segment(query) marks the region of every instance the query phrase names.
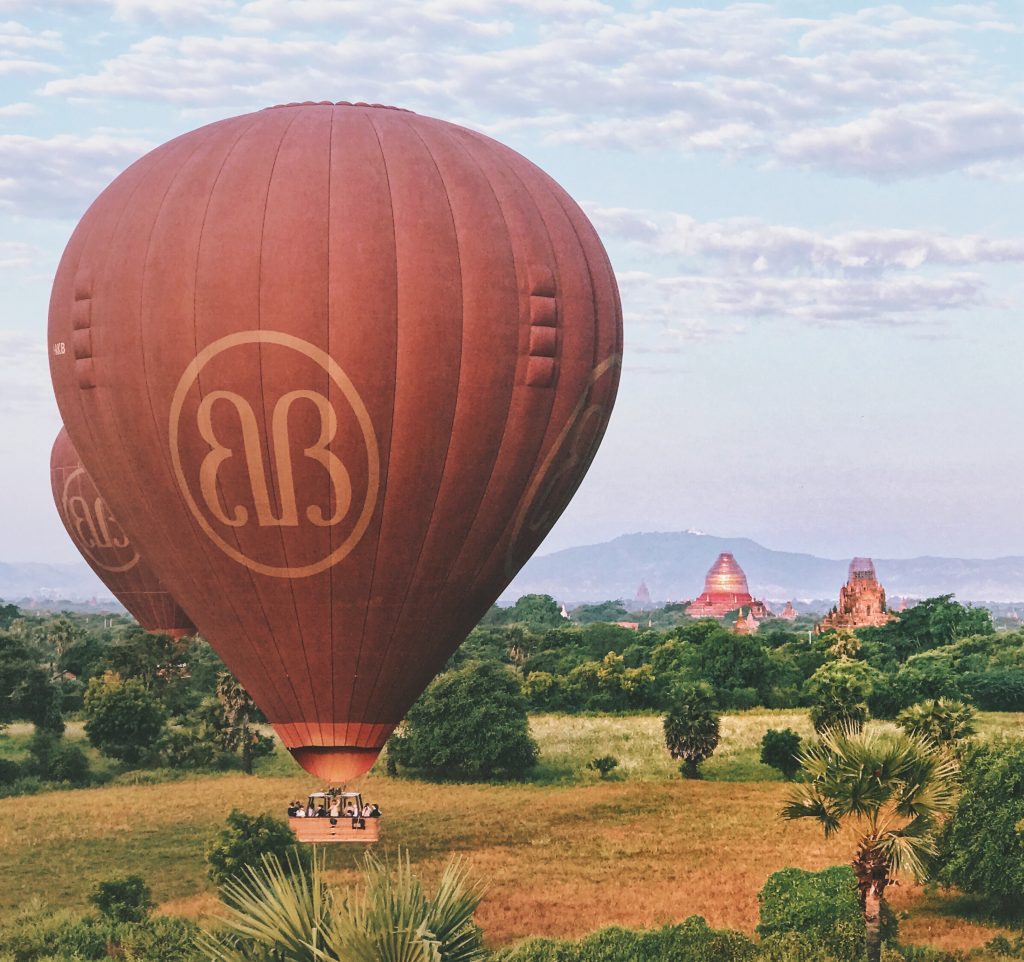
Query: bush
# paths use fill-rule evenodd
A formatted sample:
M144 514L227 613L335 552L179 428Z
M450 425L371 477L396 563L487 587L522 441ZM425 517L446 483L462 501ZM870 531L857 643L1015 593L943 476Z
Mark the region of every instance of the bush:
M149 887L141 876L134 874L99 883L97 890L89 897L90 903L96 906L104 917L117 922L141 922L147 919L154 905Z
M796 868L787 868L771 874L758 896L760 907L760 920L756 931L764 938L792 932L815 943L839 962L860 962L865 953L865 923L860 904L857 882L851 867L843 865L812 872ZM882 941L896 938L896 920L883 901L882 914Z
M157 745L164 728L165 714L161 705L139 680L131 678L124 681L119 674L107 671L101 678L91 678L84 697L84 711L87 719L85 729L90 742L104 754L130 764L138 764Z
M616 927L602 929L578 941L532 938L512 947L500 949L493 957L493 962L710 962L746 962L758 958L757 947L738 931L711 929L700 916L693 916L679 924L655 930L637 931Z
M295 867L307 872L312 861L308 848L296 845L294 834L285 822L269 815L251 815L233 808L226 821L226 828L222 829L206 854L209 876L216 885L222 886L234 878L244 876L246 867L259 868L265 856L277 861L285 872L291 872Z
M869 717L867 699L871 694L879 673L863 662L842 658L837 661L827 662L810 677L806 684L807 695L811 703L811 720L817 732L840 727L849 726L858 731Z
M596 771L602 779L607 777L619 764L618 759L609 755L597 757L588 762L586 766L589 770Z
M495 663L471 662L458 670L446 672L437 678L409 711L402 734L391 739L389 750L397 764L417 770L432 778L479 780L522 777L535 765L538 752L536 744L530 736L526 701L519 682L509 669Z
M53 782L68 782L74 785L83 785L89 782L89 764L86 755L79 746L69 742L63 737L44 730L36 730L29 743L29 758L24 767L25 774L36 776L42 780Z
M775 768L788 780L792 780L800 767L799 754L801 743L800 735L787 728L782 730L768 729L762 739L760 761L765 764Z
M973 672L965 673L961 681L962 689L982 711L1024 711L1024 669L1005 669L982 672Z
M973 736L977 731L974 727L975 711L970 705L952 699L940 698L932 701L924 702L906 708L897 715L896 724L910 735L920 737L939 747L952 746L959 741Z
M1024 905L1024 740L1009 741L976 747L968 752L961 769L963 791L953 814L944 828L939 841L942 881L956 885L967 892L980 895L999 912L1020 916Z
M22 774L22 767L13 761L0 757L0 786L8 786L17 780Z
M21 962L65 962L91 960L107 962L111 958L123 958L132 962L198 962L202 957L195 944L199 930L195 923L181 918L159 917L131 923L117 923L105 917L81 917L66 911L56 912L37 901L11 921L5 923L0 934L0 959Z
M720 724L718 714L714 711L715 697L709 685L683 685L673 692L671 708L663 721L663 727L666 744L673 759L682 759L681 772L686 778L700 778L699 765L713 754L720 737Z

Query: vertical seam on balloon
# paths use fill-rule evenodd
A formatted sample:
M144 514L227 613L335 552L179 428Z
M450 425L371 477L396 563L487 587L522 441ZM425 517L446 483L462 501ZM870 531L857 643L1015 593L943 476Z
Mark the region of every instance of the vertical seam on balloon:
M519 175L514 163L508 163L506 167L511 177L518 182L524 193L529 198L544 229L553 257L552 271L556 284L556 291L562 290L562 286L559 282L561 272L558 267L558 258L547 219L535 195ZM550 434L555 408L555 400L554 396L548 409L548 415L532 466L528 476L532 477L545 457L545 442ZM513 524L514 518L510 518L496 540L494 545L478 571L483 572L489 564L498 546ZM471 592L479 583L479 573L471 585ZM509 153L517 157L509 148L505 148Z
M602 360L598 334L601 320L598 308L598 293L587 245L583 241L574 218L568 209L559 191L552 190L550 184L544 181L544 188L561 210L575 237L587 271L591 296L593 323L592 371ZM589 471L608 426L611 411L595 437L591 449L590 459L568 490L563 508L558 517L568 507ZM616 351L621 355L618 329L615 340ZM621 369L621 362L614 375L616 391L618 382L618 373ZM593 393L595 384L590 384L588 390L588 399ZM609 260L608 263L609 276L613 276Z
M275 152L267 184L260 227L257 290L257 309L256 330L263 330L262 320L263 239L265 235L267 208L281 150L289 132L301 114L302 110L296 110L283 131ZM319 721L319 709L313 677L305 647L293 578L288 578L288 586L293 608L299 643L302 650L309 690L313 705L315 728L322 743L323 739ZM261 408L266 418L266 402L263 384L263 345L258 343L259 376L257 380ZM268 484L271 498L277 501L280 511L280 499L274 471L268 471ZM288 556L283 529L279 529L283 557L287 566ZM308 735L313 735L310 720L303 718Z
M445 135L450 145L461 152L478 170L493 198L496 209L500 212L513 273L516 277L516 252L512 241L508 222L505 216L505 208L501 201L484 165L480 163L473 151L459 138L450 134L446 129ZM513 370L513 382L508 392L501 435L495 447L488 474L467 529L467 533L471 531L486 499L508 432L508 414L511 409L515 391L514 374ZM435 615L437 607L448 589L452 572L458 565L464 545L460 547L454 556L443 581L435 595L435 604L430 613L424 620L432 624L436 621ZM389 693L397 687L397 681L392 683ZM465 331L465 317L463 313L463 331ZM432 526L427 529L429 535ZM516 321L518 330L518 315ZM516 295L518 301L518 289Z
M367 706L372 704L398 628L400 624L423 556L423 552L430 534L433 517L444 481L451 445L463 369L463 354L465 346L465 287L462 276L462 264L458 233L449 192L442 172L429 146L417 129L415 123L406 120L406 126L420 142L434 167L444 192L452 228L459 273L460 301L460 323L459 366L455 381L454 398L446 448L436 489L426 530L421 541L415 562L411 567L409 578L401 604L394 619L388 641L381 654L375 678L367 698Z
M332 106L329 112L327 174L328 180L326 222L327 265L326 276L326 293L327 297L326 324L326 343L328 356L333 357L331 347L332 317L331 229L334 119L337 108ZM336 700L335 641L334 620L334 570L333 566L326 572L326 581L328 597L328 628L330 640L330 699L331 739L334 743L337 737ZM335 526L328 528L328 538L330 553L333 557ZM327 376L327 396L330 397L333 381ZM327 508L330 509L330 488L328 484L328 497Z
M138 182L132 187L120 211L113 222L114 228L111 232L112 235L117 233L117 227L125 215L133 200L136 194L142 186L145 176L145 172L139 174ZM145 385L145 393L148 400L152 403L149 394L149 389L148 380L145 376L145 360L144 349L142 348L141 327L140 328L140 353L142 354L143 366L143 381ZM123 444L124 435L121 431L118 419L114 416L108 414L108 419L113 426L116 434ZM141 304L141 297L145 284L145 260L144 258L142 275L140 286L140 306ZM97 405L101 404L109 410L109 405L102 401L97 396ZM191 158L198 149L198 145L187 156L186 161ZM177 176L176 172L168 185L167 190L169 190ZM154 224L162 205L162 201L154 216ZM162 587L162 583L154 571L154 575ZM141 310L139 320L141 326ZM134 469L131 474L135 474ZM152 232L152 226L149 231Z
M198 313L196 299L199 286L198 281L198 273L202 241L209 210L214 194L223 172L234 150L247 133L255 127L259 118L255 118L236 138L226 153L212 183L206 200L197 243L193 277L193 305L192 328L194 350L198 353L198 331L196 325ZM245 575L249 580L256 599L279 663L282 668L297 710L301 704L283 659L260 596L256 586L252 572L246 569ZM282 707L287 706L287 696L282 698L275 674L267 671L270 682L280 701ZM241 624L230 592L224 592L230 606L235 612L236 621ZM197 389L202 393L201 378L197 378ZM217 487L222 496L221 484L218 478ZM231 532L237 546L237 533ZM215 565L211 568L219 581ZM265 669L266 665L262 657L258 656Z
M395 266L395 336L393 391L391 402L391 421L388 434L388 461L392 450L395 415L395 400L397 393L398 343L400 328L397 306L399 283L399 270L394 206L386 155L377 129L371 117L367 117L366 121L377 142L387 186L388 205L391 215L391 233L394 251L393 261ZM387 470L382 478L379 499L380 522L378 526L366 606L353 675L349 703L350 716L354 703L370 609L373 603L373 593L380 551L390 471ZM359 721L357 725L358 736L354 738L347 731L347 740L351 742L359 741L365 722Z

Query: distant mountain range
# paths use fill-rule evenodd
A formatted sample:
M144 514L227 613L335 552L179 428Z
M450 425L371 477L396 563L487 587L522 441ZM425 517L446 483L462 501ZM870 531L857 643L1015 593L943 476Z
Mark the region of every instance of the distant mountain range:
M834 602L847 576L849 559L825 559L808 554L774 551L746 538L724 538L692 532L626 534L604 543L567 549L531 559L498 600L504 605L527 593L548 593L567 605L620 598L629 604L643 581L656 602L691 600L702 591L706 572L721 551L731 552L746 574L753 595L771 601L821 601L820 609ZM951 592L964 602L1024 602L1024 556L991 559L961 559L930 557L907 559L874 559L878 576L894 604L897 597L923 598ZM57 564L0 562L0 599L6 602L38 601L43 608L63 599L78 602L110 599L110 593L84 562Z
M112 594L84 562L48 564L44 563L10 563L0 562L0 598L5 602L39 602L38 607L50 607L52 603L62 600L80 602L92 599L109 600Z
M808 554L774 551L746 538L724 538L693 532L626 534L604 543L567 549L531 559L501 596L500 603L509 604L525 593L547 593L568 604L622 598L628 605L643 581L655 602L693 600L703 589L705 574L720 552L731 552L746 574L753 596L771 601L814 600L834 602L846 578L850 559L825 559ZM982 560L924 557L909 559L874 559L878 576L893 603L898 596L922 598L953 592L960 601L1015 602L1024 600L1024 556Z

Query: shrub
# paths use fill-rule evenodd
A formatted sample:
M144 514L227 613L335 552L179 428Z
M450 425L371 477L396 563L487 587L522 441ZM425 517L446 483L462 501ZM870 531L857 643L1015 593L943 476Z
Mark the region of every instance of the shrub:
M851 727L859 731L869 716L867 700L873 689L878 673L864 662L842 658L837 661L827 662L808 679L806 690L811 703L811 720L817 732L842 727Z
M85 729L90 742L104 754L130 764L138 764L156 745L163 731L165 716L162 706L138 679L122 679L120 675L108 671L100 678L91 678L84 697L84 711L87 719Z
M29 759L24 767L25 773L36 776L42 780L54 782L69 782L75 785L83 785L89 781L89 764L86 755L79 746L69 742L63 737L44 730L36 730L29 743Z
M226 827L221 830L206 854L209 876L215 884L222 887L236 877L244 877L246 867L259 868L265 857L276 861L286 873L296 869L307 870L311 862L308 848L296 846L295 837L286 823L269 815L252 815L233 809L226 820Z
M589 770L596 771L602 779L607 777L619 764L618 759L613 756L610 755L597 757L588 762L586 766Z
M788 933L794 933L815 942L839 962L860 962L865 953L865 928L856 879L852 869L844 865L811 872L796 868L787 868L771 874L758 896L760 921L756 930L763 938ZM883 901L882 914L882 940L890 940L896 937L896 920Z
M768 729L762 739L760 761L775 768L788 780L792 780L800 767L800 762L798 756L801 744L800 735L787 728L782 730Z
M438 677L409 711L401 738L392 738L389 750L397 764L414 769L433 778L478 780L521 777L536 764L537 745L530 736L526 702L519 682L509 669L495 663L471 662L459 669L447 672Z
M720 737L720 724L718 715L714 710L715 698L710 686L699 684L681 686L674 691L672 697L672 706L663 722L665 740L672 759L682 759L681 772L686 778L700 778L699 765L713 754Z
M1024 904L1024 741L1017 740L976 747L968 752L961 769L963 791L956 808L940 836L941 879L971 893L980 895L998 911L1011 915L1021 915Z
M896 724L908 734L920 737L940 747L947 746L952 747L956 742L973 736L976 732L973 723L975 719L975 710L969 705L953 699L941 698L917 704L903 710L897 715Z
M965 673L961 681L962 689L982 711L1024 711L1024 669L1003 669L990 671Z
M0 786L8 786L17 780L22 775L22 767L15 762L4 758L0 758Z
M463 862L451 860L440 876L433 898L427 896L421 881L412 873L408 857L399 853L396 870L367 852L363 860L363 892L336 896L325 884L323 859L313 859L310 874L300 870L288 875L274 858L265 858L260 868L226 884L223 893L227 911L220 933L203 933L198 943L208 958L216 960L317 960L321 962L396 960L430 960L434 962L479 962L483 959L482 932L472 919L481 899L481 889L470 882Z
M757 947L740 932L711 929L702 917L692 916L679 924L655 930L638 931L615 927L601 929L577 941L534 938L498 951L493 958L493 962L710 962L745 962L758 958Z
M101 882L96 891L88 898L104 917L117 922L142 922L148 917L154 905L149 887L141 876L134 874Z

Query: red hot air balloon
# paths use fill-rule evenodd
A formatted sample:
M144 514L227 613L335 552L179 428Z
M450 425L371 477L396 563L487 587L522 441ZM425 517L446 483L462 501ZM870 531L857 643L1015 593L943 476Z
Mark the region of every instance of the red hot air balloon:
M606 253L584 213L554 181L520 155L479 133L402 110L359 104L284 105L215 123L184 135L143 156L101 194L73 233L55 279L50 310L51 374L64 421L84 462L132 537L307 770L335 783L367 771L394 726L547 533L581 482L605 430L619 380L622 327L617 288Z
M51 488L58 513L71 539L93 571L145 630L179 637L195 633L195 627L140 556L110 511L81 462L66 431L62 428L55 439L50 458Z

